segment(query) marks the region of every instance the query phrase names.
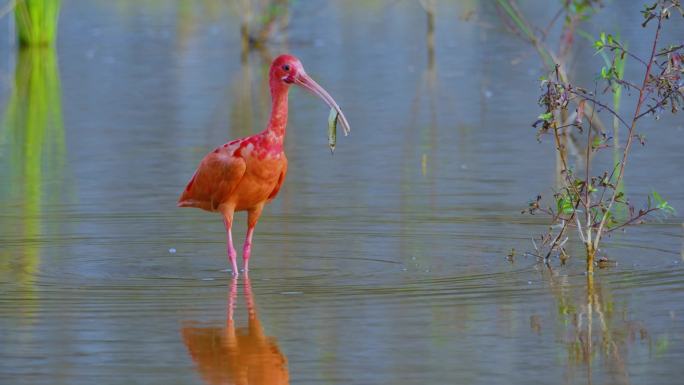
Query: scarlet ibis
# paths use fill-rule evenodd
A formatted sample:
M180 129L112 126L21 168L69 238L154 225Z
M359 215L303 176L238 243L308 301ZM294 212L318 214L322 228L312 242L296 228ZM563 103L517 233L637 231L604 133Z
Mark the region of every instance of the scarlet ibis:
M235 211L247 211L248 228L243 249L243 270L248 271L254 229L265 205L276 197L286 176L288 163L283 148L286 131L288 112L288 93L291 85L297 85L320 97L333 109L337 111L344 133L348 133L350 129L348 122L338 105L328 92L307 75L299 59L291 55L280 55L272 62L269 73L269 83L272 100L272 108L269 121L265 130L257 134L225 143L205 156L187 185L178 202L178 207L196 207L207 211L220 213L223 217L227 238L227 253L231 266L233 275L238 275L237 256L233 243L231 230Z

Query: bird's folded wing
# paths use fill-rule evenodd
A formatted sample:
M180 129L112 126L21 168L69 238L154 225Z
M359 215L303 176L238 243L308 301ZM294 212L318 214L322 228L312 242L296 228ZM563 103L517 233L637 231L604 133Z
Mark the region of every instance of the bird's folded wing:
M178 206L183 207L198 207L203 209L212 211L217 209L220 204L226 202L241 180L245 173L246 168L246 164L244 159L240 157L235 157L222 151L209 153L201 162L198 168L186 187L178 202Z
M269 202L273 200L277 195L281 188L287 173L287 163L285 163L283 168L280 174L277 182L276 185L272 191L267 198Z

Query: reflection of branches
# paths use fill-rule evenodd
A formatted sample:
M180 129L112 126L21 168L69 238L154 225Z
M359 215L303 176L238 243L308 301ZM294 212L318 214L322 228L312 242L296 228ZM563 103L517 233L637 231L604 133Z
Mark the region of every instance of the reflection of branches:
M409 127L413 128L417 125L417 121L421 104L421 98L424 93L428 93L428 106L430 114L430 133L428 134L431 148L434 144L435 131L437 124L436 98L437 86L437 74L435 58L435 40L434 36L435 30L434 18L435 6L434 1L430 0L421 0L420 3L425 11L427 20L426 42L427 60L427 66L422 75L412 104L411 113L411 118L409 122ZM423 153L421 157L422 173L425 175L427 171L427 154ZM407 150L413 147L413 140L404 140ZM414 130L410 130L407 132L414 132Z
M421 172L424 177L428 174L428 152L436 145L435 141L437 124L436 98L437 78L434 43L435 26L434 21L435 3L431 0L419 1L426 14L427 21L426 36L427 66L423 72L415 92L415 96L411 105L409 122L404 131L407 138L403 140L402 157L404 161L402 165L401 193L402 207L410 207L412 202L403 202L411 194L406 194L413 180L412 167L416 164L411 162L411 154L416 148L416 141L408 136L417 132L421 134L420 159ZM423 94L427 94L430 117L430 122L427 130L422 126L417 130L418 120L421 107L421 99ZM413 221L401 221L402 231L410 231ZM410 239L405 236L401 239ZM434 193L429 196L435 197Z
M212 120L212 126L224 127L226 118L223 114L227 111L224 105L228 104L228 120L230 124L230 137L243 136L251 134L262 129L261 124L265 124L270 105L270 96L268 92L267 79L268 67L273 59L267 47L263 48L246 55L241 63L239 71L234 74L235 78L231 83L231 87L225 90L221 107L215 110Z
M588 275L586 279L586 291L582 292L579 299L573 299L571 288L567 281L567 276L559 276L552 273L543 275L548 281L551 291L556 299L558 319L557 326L565 331L570 332L569 338L562 340L567 348L567 359L569 365L581 365L585 367L589 383L591 383L594 362L600 357L609 364L614 365L614 372L619 377L615 383L629 384L629 376L625 363L629 345L635 340L631 337L636 333L643 339L648 339L648 331L639 323L623 321L619 322L613 318L615 304L612 300L608 289L595 282L594 275ZM532 314L531 319L536 321L531 324L532 331L537 334L542 327L541 317ZM594 326L598 320L598 329Z
M288 0L241 0L239 4L242 17L240 27L242 46L242 56L244 57L249 50L256 49L260 49L264 47L270 38L278 23L280 23L283 30L288 24Z
M538 54L546 71L555 73L559 82L569 83L570 79L565 70L570 50L574 40L573 36L577 26L584 18L594 12L594 7L600 5L600 1L592 0L584 0L571 4L566 0L562 1L562 6L543 30L539 32L527 19L525 15L521 12L515 0L497 0L497 8L506 26L516 35L520 37L533 47ZM567 108L560 112L558 119L563 128L559 135L557 146L557 176L561 174L562 169L560 164L567 155L567 150L573 150L579 147L578 140L569 128L569 124L575 119L587 118L591 120L595 128L605 133L604 126L592 108L588 107L578 112L578 116L569 116ZM549 32L559 20L564 20L562 35L556 54L546 42ZM583 155L578 151L573 151L581 165ZM557 182L562 185L562 180Z
M600 325L602 345L601 352L612 362L616 363L618 367L618 373L622 379L621 383L629 383L628 376L622 356L621 351L615 338L616 333L613 332L610 320L607 316L605 310L612 308L612 304L603 305L601 290L596 290L594 284L594 277L591 275L587 275L587 303L583 307L587 320L587 338L586 342L587 346L586 352L589 354L583 358L588 366L588 373L591 373L592 343L592 330L593 312L596 312ZM629 329L629 324L625 326ZM578 325L578 330L581 326L582 325Z

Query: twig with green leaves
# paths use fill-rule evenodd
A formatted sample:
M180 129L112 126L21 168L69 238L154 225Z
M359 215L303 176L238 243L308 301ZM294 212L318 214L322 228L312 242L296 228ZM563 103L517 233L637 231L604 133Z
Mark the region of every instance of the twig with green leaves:
M540 212L550 215L554 223L560 224L560 229L556 235L550 233L541 237L541 244L544 249L546 261L555 252L565 254L563 239L568 228L575 227L586 250L587 271L593 272L596 252L604 235L627 226L642 223L646 217L654 213L670 214L675 211L656 191L652 192L644 208L638 210L628 201L621 187L628 159L635 139L644 144L644 137L637 133L637 125L642 118L651 115L657 119L667 107L675 114L684 104L684 70L681 44L664 47L659 46L664 22L676 12L684 17L684 12L680 0L660 0L653 4L646 6L642 12L644 19L643 28L655 24L652 46L647 59L642 59L614 36L602 33L594 45L597 52L612 57L601 70L600 79L607 85L602 92L590 91L572 84L559 75L559 64L554 71L554 76L542 79L543 92L538 102L546 109L534 124L539 130L538 135L549 134L554 136L557 152L565 151L558 138L560 128L571 127L587 135L585 168L582 174L564 160L561 171L563 184L554 195L555 207L542 207L540 195L530 205L526 211L532 214ZM606 113L613 116L615 127L622 126L627 130L627 137L613 168L596 176L591 176L591 162L592 154L609 147L619 148L620 143L616 140L610 145L610 138L605 132L592 130L592 118L585 124L582 119L586 105L591 105L596 113ZM610 107L600 99L606 93L611 93L618 104L622 88L638 91L638 97L631 119L624 118L619 112L619 104ZM644 66L644 74L640 84L623 79L625 61L630 58ZM566 116L571 102L577 106L574 122L569 123L560 116ZM619 206L628 214L621 217L616 214Z

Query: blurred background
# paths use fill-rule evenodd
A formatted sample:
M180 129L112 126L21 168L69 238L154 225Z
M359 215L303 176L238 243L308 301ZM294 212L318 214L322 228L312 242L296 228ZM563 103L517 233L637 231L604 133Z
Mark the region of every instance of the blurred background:
M13 1L0 3L0 382L10 384L244 384L571 383L675 383L684 373L684 252L682 218L679 214L607 238L604 252L619 263L587 280L579 243L567 265L549 270L522 253L532 248L530 239L547 228L548 218L520 215L530 198L551 193L556 182L556 159L549 137L537 142L532 124L538 115L539 77L547 73L536 51L512 31L499 2L384 0L361 1L245 0L61 0L52 44L20 47L21 21L14 16ZM272 58L287 51L299 57L310 75L335 97L351 123L352 135L340 138L333 157L327 146L327 107L298 88L291 92L286 152L290 162L288 176L278 198L266 209L254 236L250 280L232 281L226 269L225 236L220 217L202 211L176 208L176 200L203 155L223 142L264 130L270 107L267 73ZM605 31L619 34L632 50L646 55L654 30L641 28L643 1L605 0L590 19L577 21L577 32L569 45L560 21L549 30L547 45L564 49L565 67L573 81L591 88L603 63L588 38ZM623 188L640 202L655 188L680 212L684 210L684 119L666 114L658 123L646 119L640 129L649 142L633 152ZM519 1L520 12L542 29L562 10L562 1ZM682 43L684 22L677 16L664 27L663 43ZM238 213L234 230L241 246L247 221ZM636 62L627 62L626 79L644 73ZM633 109L634 95L626 95L622 110Z

